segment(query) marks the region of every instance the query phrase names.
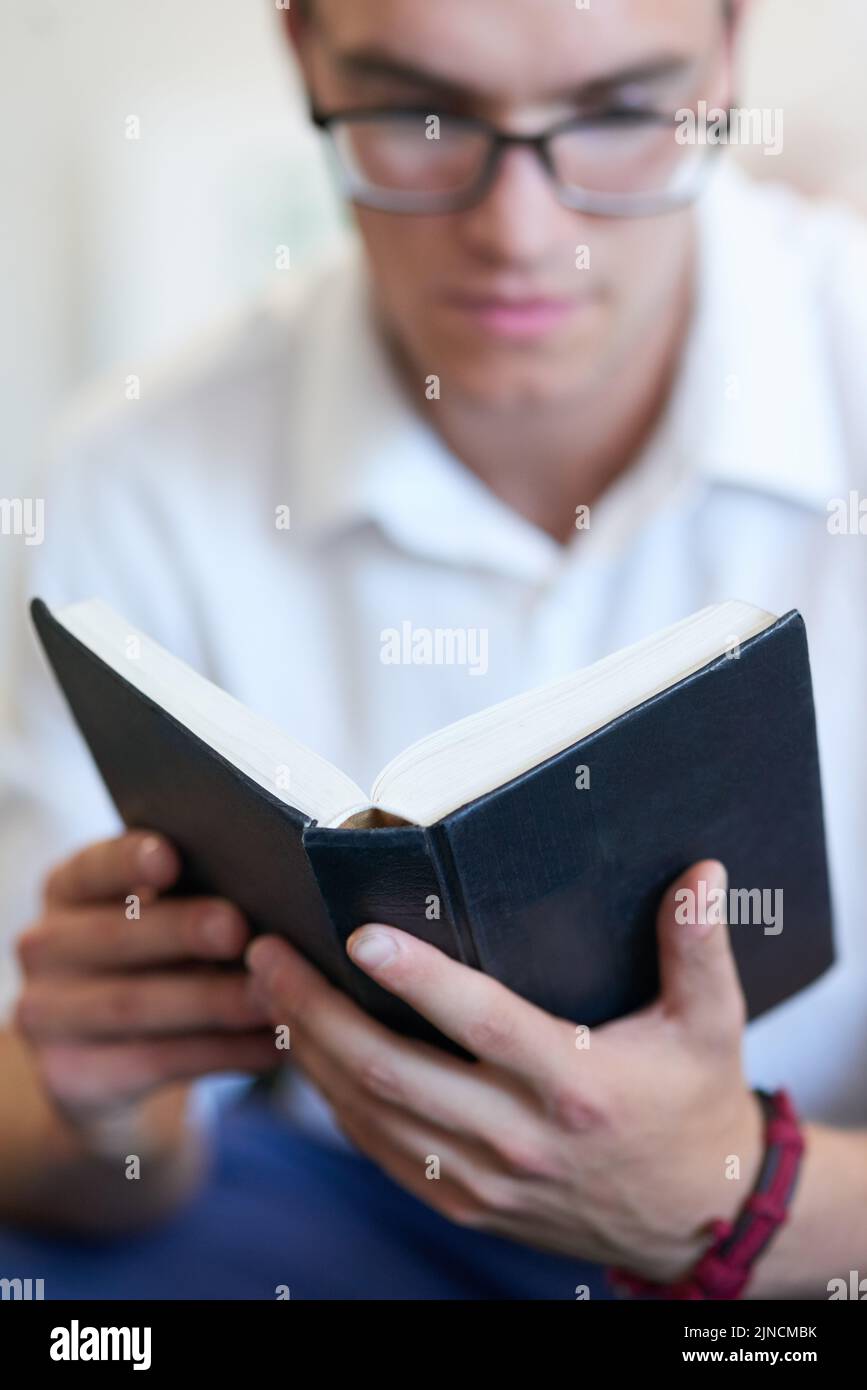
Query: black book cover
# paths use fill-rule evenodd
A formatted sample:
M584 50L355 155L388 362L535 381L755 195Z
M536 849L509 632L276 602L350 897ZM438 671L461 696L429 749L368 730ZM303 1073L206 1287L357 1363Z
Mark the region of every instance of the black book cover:
M374 1016L406 1035L442 1041L429 1024L351 965L343 946L353 929L367 921L391 922L487 973L551 1013L592 1026L632 1011L652 1000L658 989L655 913L663 891L692 861L716 857L728 866L730 888L782 893L782 931L751 921L729 928L751 1019L810 984L833 963L833 939L813 701L804 623L794 611L743 644L737 657L725 654L531 770L430 825L338 830L319 826L250 779L90 651L36 599L30 606L37 633L124 824L159 831L178 845L186 868L177 892L220 894L236 903L257 931L282 935ZM589 768L589 786L576 787L578 766Z

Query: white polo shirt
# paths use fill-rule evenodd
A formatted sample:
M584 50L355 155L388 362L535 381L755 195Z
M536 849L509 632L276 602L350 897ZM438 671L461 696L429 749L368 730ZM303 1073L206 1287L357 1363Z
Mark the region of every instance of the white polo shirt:
M121 378L82 404L64 430L41 488L45 506L45 543L22 549L14 728L0 752L0 885L3 931L2 1000L15 996L12 938L34 909L39 876L66 851L119 829L117 819L26 629L23 599L37 593L52 606L97 595L210 678L336 763L365 788L396 751L443 724L597 659L717 600L741 598L779 614L797 606L807 621L815 683L840 960L818 984L749 1027L746 1064L752 1084L788 1086L808 1116L830 1122L867 1124L867 535L830 533L827 508L832 499L867 498L867 238L854 216L835 209L812 209L784 190L757 189L729 170L715 182L700 210L702 252L696 308L680 376L664 418L642 458L592 508L591 525L564 548L508 508L455 459L404 399L372 326L364 261L355 247L208 336L158 373L142 368L140 401L126 401ZM488 629L488 673L473 677L465 666L383 665L380 634L407 620L420 627ZM290 507L290 529L275 526L276 508Z

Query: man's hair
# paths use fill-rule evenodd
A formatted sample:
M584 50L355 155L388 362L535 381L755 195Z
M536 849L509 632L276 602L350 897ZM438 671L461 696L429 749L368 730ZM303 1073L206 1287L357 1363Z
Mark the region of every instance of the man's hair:
M302 15L308 16L312 9L312 0L294 0L296 8ZM734 16L736 0L722 0L722 5L726 19L731 20Z
M734 20L736 8L736 0L722 0L722 7L725 21L728 25ZM307 18L311 16L313 4L313 0L293 0L297 11L302 17Z

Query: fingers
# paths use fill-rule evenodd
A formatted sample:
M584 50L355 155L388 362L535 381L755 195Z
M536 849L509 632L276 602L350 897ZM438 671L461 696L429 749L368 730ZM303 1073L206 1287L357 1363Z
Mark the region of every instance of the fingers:
M308 962L277 938L258 938L246 955L257 989L268 1003L272 1021L291 1024L291 1057L334 1104L348 1102L355 1096L401 1108L454 1133L482 1135L494 1146L527 1118L519 1099L503 1084L493 1088L483 1069L426 1044L399 1037L363 1013L351 1000L330 986Z
M546 1083L566 1047L571 1047L571 1035L559 1020L514 994L489 976L450 959L435 948L395 928L372 923L352 934L346 947L354 963L386 989L405 1000L425 1018L476 1057L501 1067L533 1085Z
M55 869L44 884L44 907L37 923L23 934L17 946L25 981L15 1014L15 1024L32 1049L50 1095L71 1114L80 1095L89 1110L134 1100L160 1086L213 1072L260 1070L280 1063L267 1011L251 996L249 976L243 971L219 969L217 963L237 961L250 934L240 910L221 899L160 897L178 881L182 862L176 849L161 837L137 830L83 849ZM135 894L136 912L128 916L123 899Z
M527 1129L527 1099L514 1093L501 1081L495 1087L484 1067L455 1058L424 1043L408 1041L384 1030L359 1029L357 1033L344 1034L327 1026L313 1026L312 1030L302 1018L293 1027L291 1057L334 1107L342 1112L356 1106L388 1107L448 1133L482 1141L496 1153L510 1146L510 1136Z
M338 1114L338 1123L347 1137L398 1184L451 1221L471 1227L483 1227L490 1208L508 1207L513 1186L507 1174L500 1169L490 1154L439 1130L432 1124L418 1124L397 1113L383 1109L376 1113L349 1108Z
M255 997L261 999L274 1023L288 1023L292 1028L292 1053L297 1053L300 1039L295 1035L300 1028L310 1051L314 1048L332 1057L357 1077L368 1067L372 1072L377 1060L418 1046L398 1037L363 1012L352 1000L329 984L315 968L282 940L274 937L260 937L252 943L246 954L246 962L250 970Z
M22 991L15 1013L16 1026L31 1042L42 1043L52 1040L78 1038L82 1040L143 1036L154 1034L205 1032L220 1029L241 1031L267 1023L268 1012L251 996L249 978L243 971L225 972L212 970L186 973L176 972L131 974L90 978L39 978Z
M203 1075L222 1072L261 1072L273 1068L279 1059L271 1029L234 1035L217 1033L183 1037L100 1044L54 1043L43 1048L40 1055L42 1070L51 1093L60 1104L76 1108L100 1108L119 1102L135 1101L156 1088L174 1082L191 1081Z
M91 845L71 856L49 874L44 887L46 905L115 899L139 886L147 886L163 892L176 881L182 865L177 850L164 838L150 833L135 831Z
M188 960L226 960L239 957L251 933L241 911L222 899L160 899L143 908L141 917L129 921L120 905L58 906L50 910L40 923L22 934L16 946L24 975L144 967Z
M715 861L701 861L693 866L670 887L659 909L657 926L660 958L661 1002L666 1010L686 1023L693 1035L713 1041L732 1034L739 1035L745 1016L743 995L729 936L726 907L728 879L724 866Z

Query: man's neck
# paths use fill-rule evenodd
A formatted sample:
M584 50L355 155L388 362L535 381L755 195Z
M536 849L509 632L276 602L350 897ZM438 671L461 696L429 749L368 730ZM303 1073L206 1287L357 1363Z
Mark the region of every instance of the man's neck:
M504 502L563 545L575 534L576 507L592 505L618 476L636 462L666 408L680 363L690 317L692 272L684 274L680 293L671 297L664 316L657 317L651 330L631 347L615 370L609 372L604 383L560 402L546 402L534 408L493 408L446 393L442 399L422 406L426 418L458 459L475 474Z

